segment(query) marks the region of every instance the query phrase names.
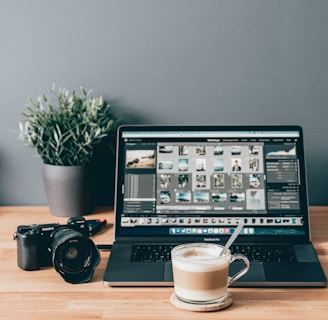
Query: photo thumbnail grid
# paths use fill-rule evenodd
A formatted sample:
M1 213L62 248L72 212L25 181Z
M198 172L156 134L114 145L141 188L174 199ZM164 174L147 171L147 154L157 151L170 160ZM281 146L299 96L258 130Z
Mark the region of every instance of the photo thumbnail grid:
M238 146L227 143L223 144L187 144L158 145L157 154L157 178L158 206L186 206L197 205L210 206L214 208L230 209L241 208L248 210L265 210L263 145L259 144L242 143Z

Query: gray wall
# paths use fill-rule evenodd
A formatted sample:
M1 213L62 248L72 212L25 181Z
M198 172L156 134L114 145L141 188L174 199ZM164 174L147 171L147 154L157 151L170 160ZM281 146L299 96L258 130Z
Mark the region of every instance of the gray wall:
M328 205L326 188L328 179L327 165L328 155L327 141L328 93L328 1L306 0L242 0L238 1L202 0L52 0L0 0L0 75L1 79L0 154L0 205L37 205L46 203L42 182L40 159L34 156L34 151L25 147L12 131L16 131L29 94L36 98L42 91L49 91L53 83L72 89L81 87L93 88L95 95L102 94L112 105L115 110L125 116L128 122L146 123L199 124L301 124L305 130L310 204L315 205ZM113 182L109 181L102 186L103 197L101 201L111 203Z

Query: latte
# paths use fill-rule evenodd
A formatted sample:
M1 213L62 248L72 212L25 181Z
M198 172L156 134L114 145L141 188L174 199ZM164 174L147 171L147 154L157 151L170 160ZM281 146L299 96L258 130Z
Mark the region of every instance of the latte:
M227 295L228 275L231 257L230 252L220 257L222 246L207 244L198 244L193 246L187 245L178 247L172 251L172 257L175 293L181 299L201 302L214 300L222 298Z

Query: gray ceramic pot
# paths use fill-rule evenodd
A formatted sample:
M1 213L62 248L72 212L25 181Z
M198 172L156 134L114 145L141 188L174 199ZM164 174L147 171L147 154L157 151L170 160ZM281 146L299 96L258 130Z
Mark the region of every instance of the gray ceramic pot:
M92 198L91 178L89 166L60 166L45 164L43 164L43 178L45 189L45 191L49 207L51 213L56 216L69 217L75 217L85 215L91 213L93 209Z

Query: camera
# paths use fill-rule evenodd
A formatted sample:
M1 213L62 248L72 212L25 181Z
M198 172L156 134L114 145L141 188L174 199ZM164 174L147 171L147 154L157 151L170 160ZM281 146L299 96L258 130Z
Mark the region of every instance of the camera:
M20 268L29 271L42 269L42 267L53 266L63 279L68 282L74 284L87 282L92 278L94 271L100 260L100 255L98 249L89 237L89 226L87 221L82 217L68 219L67 225L53 224L43 224L21 225L17 227L17 231L14 234L14 239L17 240L17 263Z

